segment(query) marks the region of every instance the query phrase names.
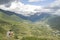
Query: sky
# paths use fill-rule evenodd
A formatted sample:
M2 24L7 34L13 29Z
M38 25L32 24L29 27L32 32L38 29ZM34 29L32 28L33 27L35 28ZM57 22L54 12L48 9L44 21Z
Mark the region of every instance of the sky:
M14 12L20 14L27 16L33 15L38 12L40 13L45 12L43 13L48 13L53 14L60 15L60 0L0 0L0 9L1 9Z

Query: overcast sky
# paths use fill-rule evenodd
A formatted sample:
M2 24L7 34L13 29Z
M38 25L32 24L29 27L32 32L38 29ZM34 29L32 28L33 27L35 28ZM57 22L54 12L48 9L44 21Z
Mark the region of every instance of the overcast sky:
M42 12L54 14L60 15L60 0L0 0L0 9L6 10L18 13L19 14L25 15L28 16L28 14L33 15L37 12Z

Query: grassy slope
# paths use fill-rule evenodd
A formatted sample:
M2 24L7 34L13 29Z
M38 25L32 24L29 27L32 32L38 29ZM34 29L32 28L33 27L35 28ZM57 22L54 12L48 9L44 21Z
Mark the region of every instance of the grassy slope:
M52 34L55 34L51 32L54 31L48 27L47 24L43 23L33 24L26 21L20 21L20 22L18 21L22 19L20 19L17 21L17 18L20 18L15 15L10 16L1 12L0 13L0 40L7 40L6 37L7 39L6 34L6 32L10 29L12 29L13 30L15 34L15 38L17 38L17 37L22 40L59 40L59 37ZM15 16L16 18L16 19L14 18Z

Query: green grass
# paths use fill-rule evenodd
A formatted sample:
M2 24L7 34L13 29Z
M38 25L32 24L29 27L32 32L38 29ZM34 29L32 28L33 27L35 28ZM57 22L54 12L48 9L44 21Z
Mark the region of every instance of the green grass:
M41 38L35 37L24 37L20 40L60 40L53 37L51 38L45 37L39 37Z

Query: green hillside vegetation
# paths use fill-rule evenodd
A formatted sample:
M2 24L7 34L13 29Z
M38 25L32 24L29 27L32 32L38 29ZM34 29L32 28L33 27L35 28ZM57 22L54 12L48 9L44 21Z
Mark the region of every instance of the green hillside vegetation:
M7 40L6 33L8 30L12 29L14 31L15 35L14 34L14 39L25 40L60 40L60 38L58 35L54 35L56 34L52 32L55 31L49 27L51 26L48 26L48 24L40 22L41 23L31 23L27 21L22 19L15 15L12 15L10 16L2 12L0 12L0 40Z
M60 16L53 16L55 17L51 16L53 17L49 18L47 22L53 29L58 30L60 31Z

